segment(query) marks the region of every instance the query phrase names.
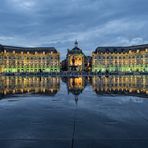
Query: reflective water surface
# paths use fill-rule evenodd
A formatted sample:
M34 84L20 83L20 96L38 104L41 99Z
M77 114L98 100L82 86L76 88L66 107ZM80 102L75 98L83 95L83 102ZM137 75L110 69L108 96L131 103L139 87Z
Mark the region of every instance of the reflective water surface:
M5 148L52 148L96 148L100 147L123 148L148 148L148 76L142 75L140 76L112 76L76 77L48 77L30 76L26 77L16 76L1 76L0 79L0 147Z

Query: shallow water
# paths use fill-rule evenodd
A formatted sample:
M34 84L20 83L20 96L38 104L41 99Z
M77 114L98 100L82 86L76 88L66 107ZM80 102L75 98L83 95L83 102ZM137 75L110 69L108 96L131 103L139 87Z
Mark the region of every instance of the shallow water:
M51 148L96 148L100 147L123 148L148 148L148 76L116 76L104 77L106 76L98 77L76 77L70 78L48 77L18 77L2 76L0 82L0 92L1 96L0 105L0 147L5 148Z

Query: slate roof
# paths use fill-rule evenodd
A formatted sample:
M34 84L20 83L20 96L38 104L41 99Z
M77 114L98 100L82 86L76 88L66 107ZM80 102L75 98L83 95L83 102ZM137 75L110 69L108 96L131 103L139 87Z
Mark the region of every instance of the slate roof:
M0 51L4 50L3 49L3 46L1 44L0 46Z
M76 47L75 46L72 50L68 50L68 54L84 54L80 48Z
M49 52L57 53L57 50L53 47L20 47L10 46L4 45L0 45L0 50L3 51L5 50L9 52L14 52L12 51L19 52L23 52L21 51L26 52L34 52L32 53L36 52L40 52L51 53Z
M139 50L146 50L144 49L148 48L148 44L143 44L145 45L130 46L123 47L125 46L121 47L97 47L94 53L98 53L103 52L103 53L108 52L112 52L110 53L117 52L119 53L124 52L128 52L130 50L134 51Z

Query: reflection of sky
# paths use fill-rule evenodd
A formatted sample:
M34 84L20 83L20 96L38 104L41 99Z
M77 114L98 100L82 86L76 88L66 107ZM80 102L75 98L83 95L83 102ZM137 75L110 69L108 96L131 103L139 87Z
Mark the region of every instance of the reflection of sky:
M29 119L29 124L31 120L32 126L39 127L33 132L36 133L40 128L44 128L48 125L53 125L56 129L62 127L63 132L61 132L62 135L65 131L63 126L67 121L66 130L68 126L72 126L73 119L73 111L77 110L77 126L82 125L82 127L76 130L79 132L86 126L88 126L86 129L88 130L94 128L101 128L98 126L102 126L103 130L108 130L109 127L112 132L112 128L116 128L115 132L123 128L121 124L130 124L130 126L136 125L140 126L147 125L148 118L147 117L148 112L147 108L148 104L147 98L143 98L135 96L122 95L110 94L96 95L91 85L87 85L83 91L78 97L77 106L75 100L75 96L67 90L67 83L60 81L60 88L56 95L52 96L35 94L19 95L9 96L4 99L0 100L0 115L5 119L4 115L6 115L6 120L9 113L9 121L12 117L12 122L20 124L26 124L22 127L27 126L26 123L17 120L23 119L23 121ZM15 132L11 135L2 135L8 137L10 136L17 137L25 136L26 132L23 130L20 135L20 132ZM127 126L123 131L129 130ZM31 133L31 137L36 135ZM14 114L16 114L15 118L13 118ZM95 130L95 134L99 132ZM42 129L40 133L44 133ZM30 135L30 128L28 132ZM46 124L48 120L49 124ZM58 132L58 136L60 135ZM94 133L91 134L94 135Z
M38 0L1 0L0 9L0 16L1 20L0 27L0 39L2 44L16 45L25 46L54 46L61 51L62 57L63 59L68 48L73 48L73 43L77 38L80 42L80 47L82 47L85 53L88 54L98 46L107 45L127 45L140 44L147 43L147 39L148 37L147 32L148 20L146 19L148 14L147 7L148 3L147 0L141 0L137 1L133 0L66 0L62 1L56 0L46 0L42 1Z
M148 112L146 105L147 107L148 102L147 98L138 97L134 96L130 96L126 95L127 96L121 95L96 95L93 91L92 93L90 86L88 89L83 92L83 93L79 98L78 107L79 105L80 110L85 111L87 111L93 114L96 113L94 114L102 116L106 116L110 119L112 119L111 122L121 121L127 120L127 122L130 121L139 119L138 123L139 122L148 118L146 116Z
M139 120L138 122L147 118L145 115L148 113L147 106L148 103L147 98L143 98L134 96L130 96L126 95L127 96L119 95L96 95L94 91L92 90L91 86L86 86L86 87L83 92L83 93L78 96L78 105L77 105L80 118L82 112L89 113L89 117L91 114L96 116L97 119L97 116L102 117L102 116L107 117L104 122L104 124L118 124L115 122L121 122L125 120L126 118L126 122L131 121ZM31 107L28 107L27 111L31 110L30 111L34 108L38 108L43 107L42 111L50 110L49 111L53 109L58 111L61 110L65 112L67 112L66 110L72 109L72 110L76 107L75 102L75 98L73 94L71 93L67 94L67 87L65 83L61 82L61 86L59 92L54 96L27 95L29 96L18 95L17 97L15 97L9 96L11 97L3 99L0 102L0 110L6 110L9 108L18 109L25 108L25 106L29 106L31 103Z
M143 98L135 97L129 96L131 97L120 97L120 99L118 99L118 96L116 101L120 104L133 102L134 103L143 103Z

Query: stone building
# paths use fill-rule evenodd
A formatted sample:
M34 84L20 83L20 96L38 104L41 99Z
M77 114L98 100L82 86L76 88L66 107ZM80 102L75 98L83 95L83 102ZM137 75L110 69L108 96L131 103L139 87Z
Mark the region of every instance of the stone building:
M79 72L84 71L85 67L84 68L85 64L85 56L81 49L78 47L78 43L76 40L75 45L75 46L72 50L68 50L67 55L67 63L68 71L74 71Z
M148 72L148 45L141 45L137 46L121 47L98 47L92 54L92 71L95 72Z
M58 51L53 47L42 47L28 48L20 47L6 46L2 46L1 44L0 49L0 73L8 73L27 72L60 72L60 55Z

